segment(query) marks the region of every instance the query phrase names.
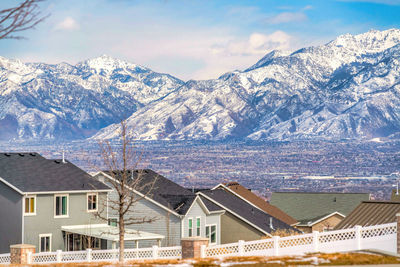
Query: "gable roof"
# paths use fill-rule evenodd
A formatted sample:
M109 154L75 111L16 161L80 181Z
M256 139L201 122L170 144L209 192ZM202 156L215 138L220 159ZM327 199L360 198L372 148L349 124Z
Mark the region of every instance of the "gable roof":
M261 210L253 206L246 201L222 189L213 189L215 190L202 191L197 193L232 214L265 234L270 235L271 232L277 229L290 229L294 231L298 231L298 230L283 222L275 218ZM272 221L273 228L270 227L271 217Z
M215 187L216 188L221 187L229 190L233 193L238 195L238 196L243 198L262 210L274 217L289 225L294 225L298 223L296 219L292 218L291 216L287 214L277 207L270 204L266 201L252 192L250 190L236 182L230 182L226 184L221 184Z
M396 222L396 214L400 212L400 202L376 201L363 201L343 220L339 224L335 226L335 229L341 229L352 228L356 225L365 226L369 226L390 223Z
M336 211L328 214L325 214L315 218L313 218L313 221L302 221L296 226L312 226L331 217L337 215L343 218L347 217L346 216Z
M5 183L20 193L44 193L59 192L94 191L110 191L110 188L104 184L94 179L86 172L68 161L64 163L60 160L53 160L47 159L36 153L0 153L0 179Z
M369 193L330 193L308 192L273 192L271 198L271 204L276 206L300 222L298 223L303 224L311 223L326 215L334 212L338 212L346 216L361 202L369 200Z
M133 174L129 169L128 176L135 180L140 177L136 188L132 188L135 190L156 202L169 210L173 211L180 215L184 215L190 207L192 202L196 198L196 194L192 193L192 192L159 174L150 169L138 169L133 171ZM110 176L110 171L102 171L109 176Z

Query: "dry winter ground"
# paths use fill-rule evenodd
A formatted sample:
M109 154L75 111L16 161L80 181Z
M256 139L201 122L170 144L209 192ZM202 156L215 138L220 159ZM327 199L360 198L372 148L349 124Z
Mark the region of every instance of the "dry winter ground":
M222 260L215 259L183 260L166 260L152 261L128 262L122 265L109 263L75 264L60 264L46 265L49 266L57 266L61 267L74 266L100 267L113 266L133 266L144 267L159 266L200 267L224 267L233 266L238 267L249 266L254 267L297 266L306 265L304 266L317 265L324 266L347 265L375 265L390 264L395 266L400 264L400 258L389 256L360 252L358 253L346 253L324 254L308 254L305 256L283 257L271 257L267 258L259 257L239 257L229 258ZM42 265L35 265L35 267L44 266Z

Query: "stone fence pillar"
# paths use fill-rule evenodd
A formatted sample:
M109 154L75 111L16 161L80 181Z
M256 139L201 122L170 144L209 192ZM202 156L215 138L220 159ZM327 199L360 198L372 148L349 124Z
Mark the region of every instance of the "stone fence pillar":
M397 230L397 253L400 254L400 213L398 213L396 214Z
M31 264L28 254L32 254L35 253L35 247L34 245L22 244L17 244L15 245L11 245L10 248L10 256L11 260L10 263L13 264Z
M187 238L183 238L181 239L182 253L182 259L193 258L200 258L201 256L201 248L203 245L208 246L209 240L208 238L196 237L191 237Z

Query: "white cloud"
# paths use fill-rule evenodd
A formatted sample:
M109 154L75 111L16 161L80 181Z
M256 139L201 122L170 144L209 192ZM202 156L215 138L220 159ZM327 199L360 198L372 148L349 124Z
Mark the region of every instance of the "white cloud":
M71 17L66 17L64 20L57 24L56 24L54 29L57 30L65 30L69 31L78 30L80 27L76 20L75 20Z
M267 19L267 23L272 24L278 24L294 22L301 22L307 20L307 16L302 12L284 12L274 16L273 16Z

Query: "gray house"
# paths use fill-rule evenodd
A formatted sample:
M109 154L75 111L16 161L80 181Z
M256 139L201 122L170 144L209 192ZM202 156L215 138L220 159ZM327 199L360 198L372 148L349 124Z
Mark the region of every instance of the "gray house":
M152 223L135 225L133 228L165 236L162 245L167 246L180 245L181 238L199 236L209 238L211 244L221 244L233 242L240 240L255 240L265 236L269 236L271 232L277 229L286 229L297 230L283 222L273 217L255 206L240 198L221 189L200 191L196 194L149 169L129 171L128 177L137 178L140 172L140 183L149 183L154 182L154 186L150 193L145 190L141 192L135 189L131 188L137 195L143 197L135 206L134 211L137 216L143 215L158 217L156 221ZM113 179L109 172L105 171L94 174L97 179L110 185L109 180ZM110 198L117 199L115 191L109 194ZM116 215L109 211L109 217L117 220ZM149 243L141 242L141 246L149 246ZM137 186L141 190L142 186ZM133 246L138 244L130 244Z
M107 217L107 210L101 208L101 199L107 199L107 195L111 190L108 186L95 180L87 173L66 160L49 160L36 153L0 153L0 253L9 252L10 245L22 243L36 245L36 251L75 250L107 248L108 244L115 244L118 237L115 227L110 226L93 215L98 211ZM146 233L139 235L135 232L129 232L125 234L126 240L147 239L162 239L163 236Z

